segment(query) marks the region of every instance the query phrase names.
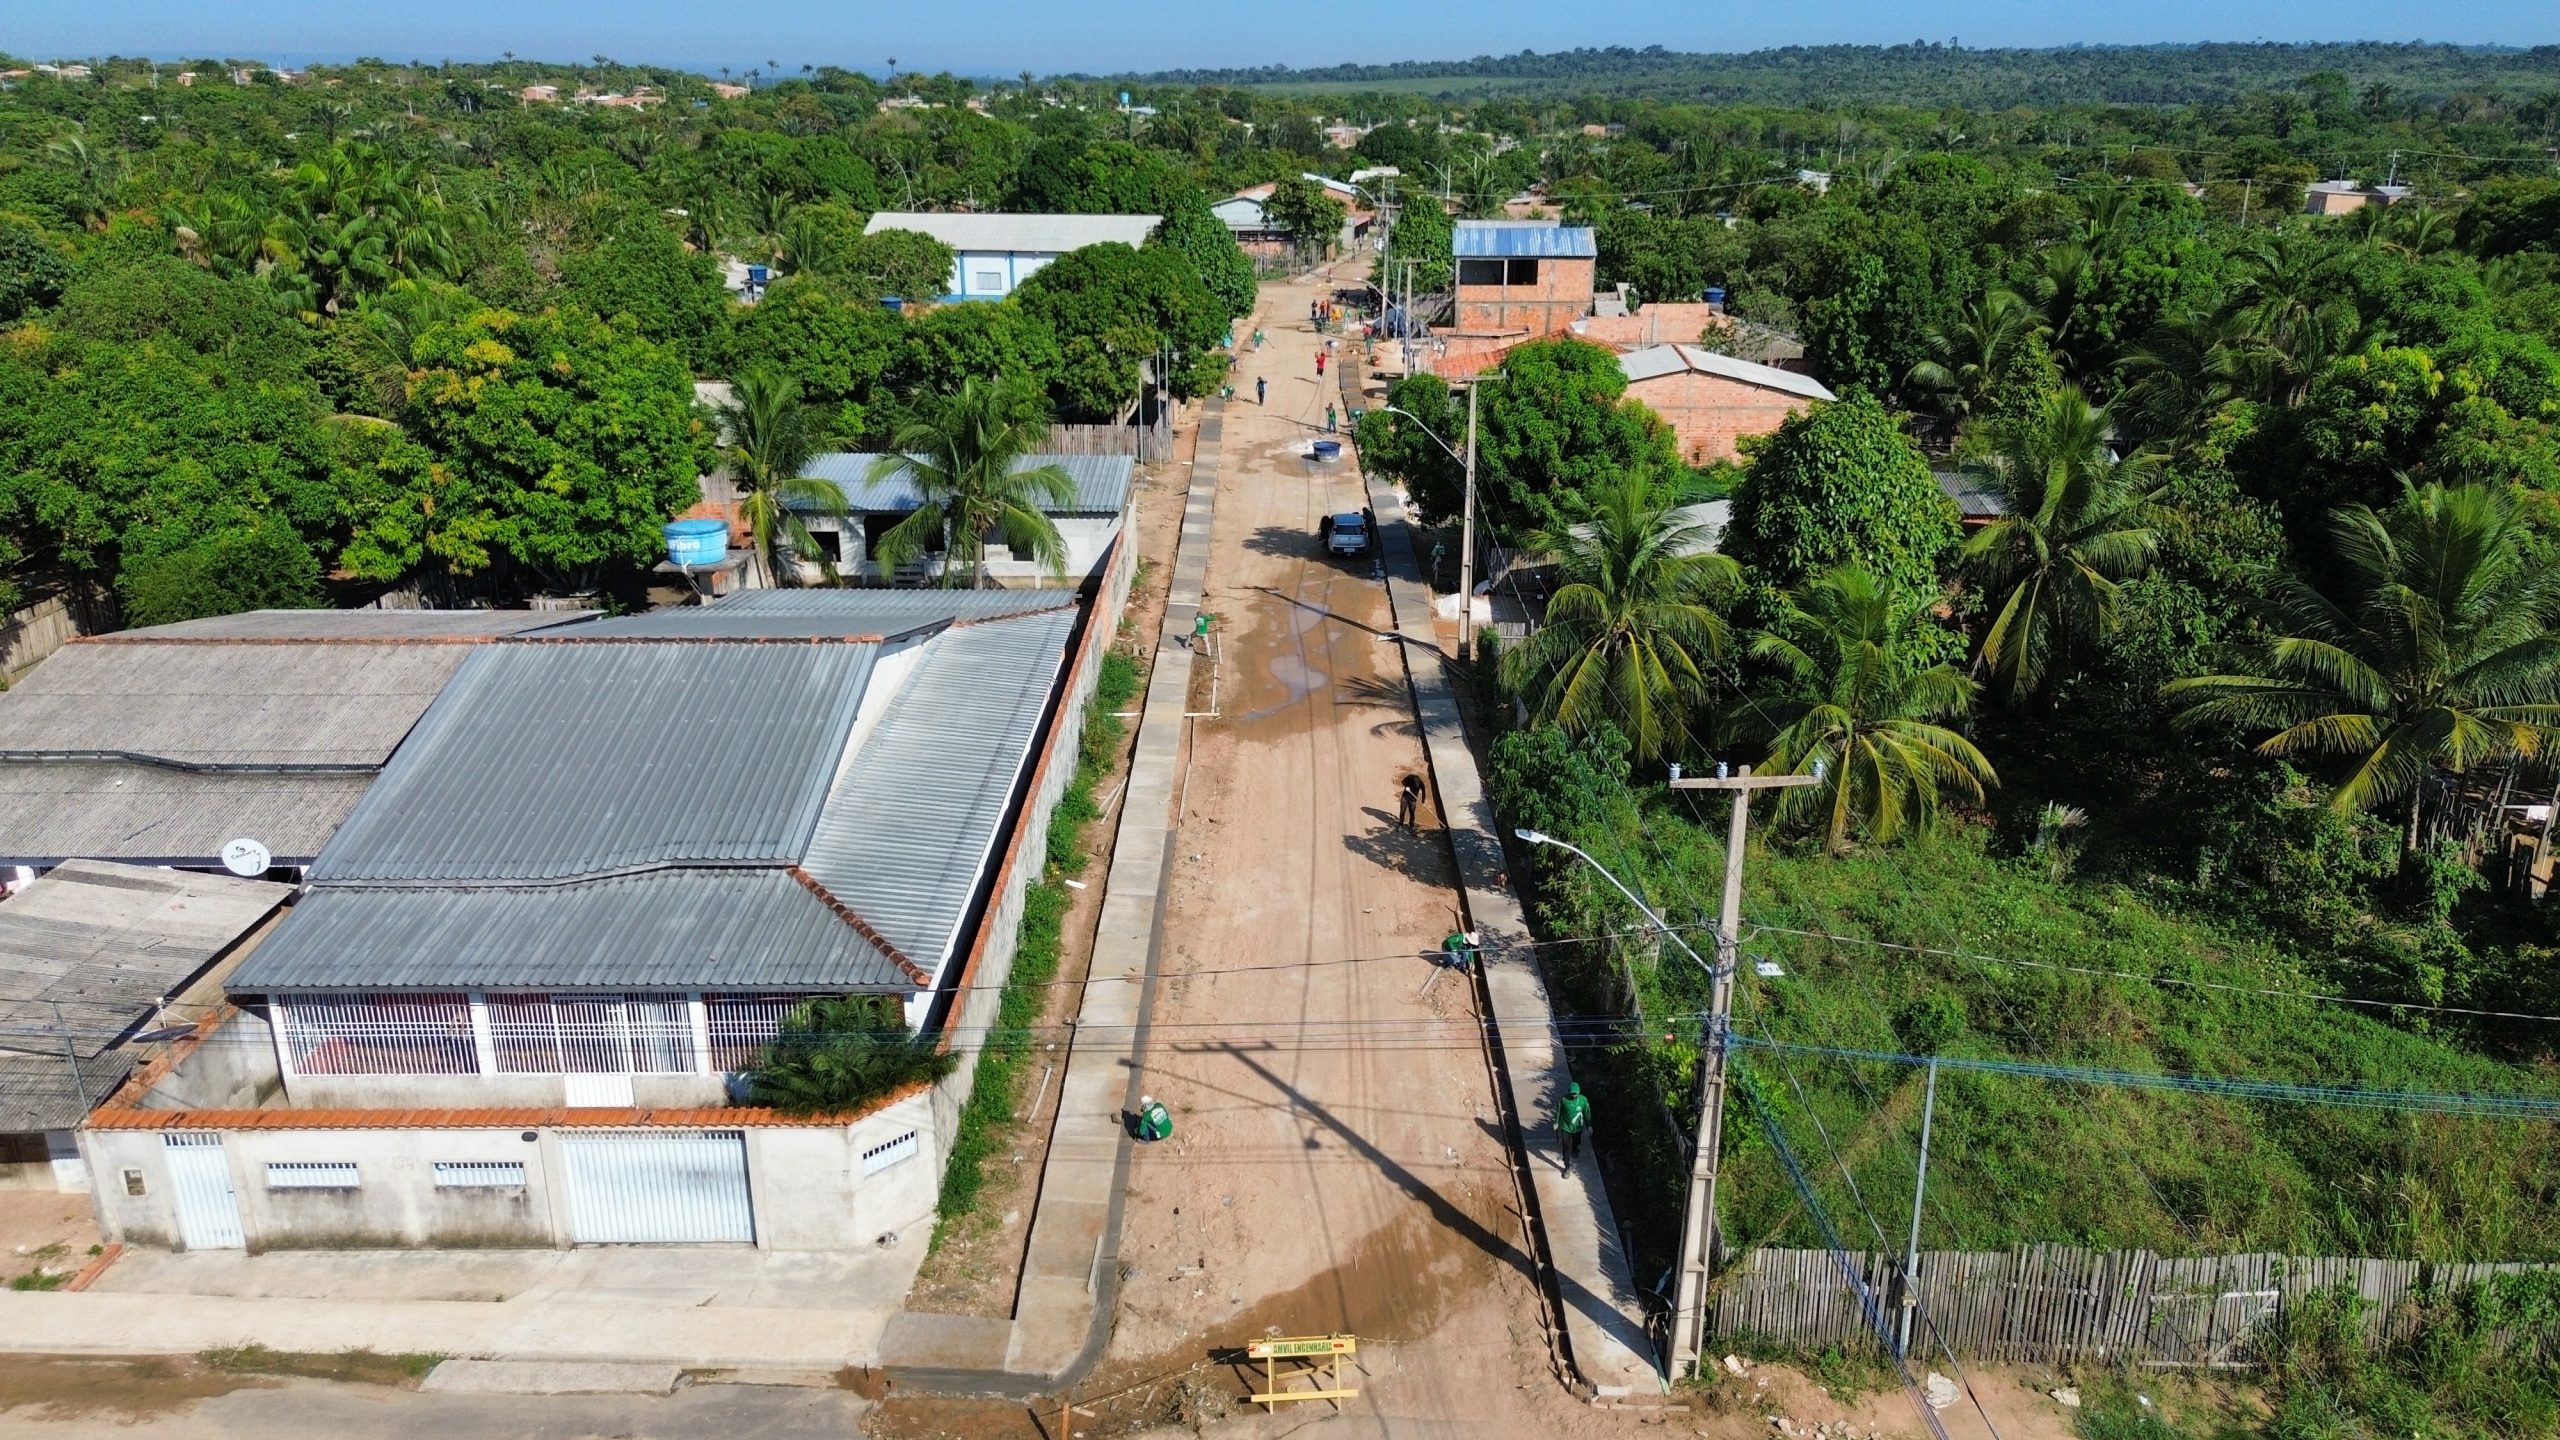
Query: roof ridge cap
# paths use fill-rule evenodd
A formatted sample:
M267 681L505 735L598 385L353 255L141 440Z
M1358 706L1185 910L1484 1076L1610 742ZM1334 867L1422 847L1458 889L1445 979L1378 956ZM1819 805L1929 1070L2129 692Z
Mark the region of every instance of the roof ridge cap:
M799 864L794 864L785 871L902 970L919 985L931 985L932 977L848 904L832 893L826 886Z

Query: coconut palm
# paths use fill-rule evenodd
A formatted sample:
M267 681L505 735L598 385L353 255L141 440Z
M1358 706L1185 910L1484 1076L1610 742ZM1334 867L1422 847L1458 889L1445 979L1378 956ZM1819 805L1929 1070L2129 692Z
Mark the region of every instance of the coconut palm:
M1650 761L1682 750L1710 690L1706 666L1727 646L1727 626L1714 605L1737 586L1739 571L1733 560L1712 551L1713 535L1682 508L1679 493L1642 473L1629 473L1594 489L1581 523L1549 529L1535 537L1532 547L1554 558L1561 584L1550 598L1544 625L1502 659L1502 678L1540 720L1579 735L1606 721L1627 736L1635 760Z
M2251 369L2245 353L2249 338L2234 317L2209 313L2182 315L2162 322L2114 367L2120 397L2113 409L2120 421L2129 422L2143 437L2173 445L2199 434L2209 420L2250 389Z
M1898 593L1864 566L1851 561L1819 576L1791 596L1776 624L1753 639L1749 652L1775 672L1774 682L1733 709L1726 728L1736 739L1764 741L1768 748L1759 773L1820 776L1817 784L1782 791L1780 817L1819 820L1831 851L1845 850L1854 831L1881 842L1934 818L1947 792L1978 802L1998 776L1972 742L1946 724L1969 715L1977 690L1975 682L1950 664L1921 664L1914 641L1933 597Z
M1059 463L1031 464L1030 458L1047 440L1046 424L1026 415L1014 380L984 382L970 376L959 389L896 429L892 451L875 462L869 477L875 484L904 477L916 488L922 503L879 538L874 553L885 568L918 561L939 540L949 557L941 575L944 585L966 572L977 589L986 585L986 546L998 539L1016 551L1027 550L1053 577L1065 574L1066 546L1044 507L1064 504L1074 493L1073 479Z
M1903 384L1913 393L1928 396L1938 411L1961 426L1996 404L1998 388L2011 374L2020 351L2040 338L2043 327L2037 315L2015 291L1996 287L1961 304L1951 324L1930 330L1923 338L1929 356L1910 367Z
M2461 773L2478 764L2538 754L2560 725L2560 573L2531 564L2523 553L2527 527L2511 494L2502 488L2411 488L2387 514L2356 504L2333 513L2330 527L2336 565L2325 588L2293 574L2277 580L2269 602L2277 637L2259 648L2248 673L2210 675L2172 682L2163 693L2186 704L2175 720L2181 727L2226 723L2272 732L2256 746L2260 754L2345 756L2350 766L2331 796L2334 807L2349 812L2406 801L2404 845L2416 849L2425 779L2438 770Z
M2250 240L2233 254L2237 278L2224 310L2252 340L2249 356L2255 394L2271 403L2288 406L2298 404L2313 377L2333 357L2355 350L2361 344L2363 321L2353 304L2341 296L2342 251L2311 230L2284 229Z
M1992 608L1976 662L2012 704L2039 688L2071 649L2113 631L2120 583L2146 569L2158 546L2149 455L2119 459L2112 447L2108 412L2068 385L2049 395L2036 413L2004 431L1996 445L1968 460L1968 466L2003 502L2004 513L1969 538L1960 550L1960 564Z
M833 563L824 558L807 523L810 515L844 517L851 508L839 484L802 474L820 445L816 417L804 402L798 381L761 366L737 377L733 399L720 408L727 464L752 560L766 586L798 583L798 557L815 554L829 584L837 579Z

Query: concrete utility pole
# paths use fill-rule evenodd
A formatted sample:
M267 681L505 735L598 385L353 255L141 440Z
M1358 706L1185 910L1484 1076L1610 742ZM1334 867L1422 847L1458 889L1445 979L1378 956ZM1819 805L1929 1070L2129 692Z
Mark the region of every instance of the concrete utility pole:
M1917 1170L1903 1274L1901 1304L1895 1354L1907 1358L1917 1300L1916 1287L1918 1276L1917 1251L1925 1192L1939 1062L1932 1056L1927 1068L1923 1119L1920 1133Z
M1754 776L1746 765L1735 774L1670 780L1673 790L1726 790L1734 795L1728 833L1717 939L1717 961L1713 969L1702 1099L1678 1269L1670 1373L1674 1379L1697 1370L1702 1345L1706 1287L1720 1244L1716 1215L1719 1162L1731 1015L1738 964L1740 910L1749 799L1755 790L1811 786L1821 778L1813 775Z
M1458 590L1459 612L1458 658L1462 663L1471 661L1474 647L1472 596L1474 553L1478 396L1481 386L1480 380L1468 386L1468 419L1464 460L1464 489L1459 586Z

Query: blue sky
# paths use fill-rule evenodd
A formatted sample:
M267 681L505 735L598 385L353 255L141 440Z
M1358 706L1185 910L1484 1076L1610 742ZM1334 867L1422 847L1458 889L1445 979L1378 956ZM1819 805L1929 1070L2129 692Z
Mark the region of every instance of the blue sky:
M1250 6L1216 0L955 0L888 6L831 0L754 0L739 6L691 0L436 0L416 4L357 0L28 0L0 30L0 49L40 59L110 54L259 57L285 64L374 53L394 60L493 59L503 52L565 61L594 55L697 67L832 64L877 72L893 55L902 67L986 75L1438 58L1612 44L1726 51L1777 45L1959 39L1969 46L2272 40L2416 39L2516 45L2560 44L2560 4L2550 0L2155 0L2139 4L2092 4L2085 0L1987 0L1923 9L1891 0L1793 0L1757 7L1691 0L1618 0L1604 8L1545 0L1474 0L1468 4L1378 4L1373 0L1270 0Z

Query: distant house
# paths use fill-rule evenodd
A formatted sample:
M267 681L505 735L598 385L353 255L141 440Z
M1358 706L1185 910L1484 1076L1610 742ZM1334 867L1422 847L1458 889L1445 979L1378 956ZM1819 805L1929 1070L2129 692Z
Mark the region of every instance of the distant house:
M1531 220L1462 220L1456 224L1453 237L1456 294L1455 327L1462 335L1536 337L1564 332L1572 323L1593 313L1597 243L1593 229Z
M1818 194L1826 194L1833 181L1834 177L1831 173L1809 169L1798 169L1794 174L1794 179L1797 184Z
M1240 247L1250 254L1266 258L1276 258L1286 254L1291 246L1288 232L1270 219L1266 208L1276 186L1266 183L1247 188L1213 204L1210 210L1228 229Z
M1001 299L1057 257L1093 244L1120 243L1135 247L1144 243L1162 217L1149 215L982 214L883 212L872 215L865 234L901 229L923 233L951 246L958 253L944 294L930 298L948 302Z
M1828 389L1810 377L1717 353L1694 344L1661 344L1622 354L1619 362L1628 382L1626 394L1659 414L1675 432L1683 459L1693 465L1740 459L1739 439L1771 433L1812 403L1835 398Z
M1056 463L1069 473L1073 490L1063 502L1042 507L1059 531L1067 552L1063 576L1053 575L1027 553L993 544L986 558L989 577L1000 585L1021 587L1080 586L1103 565L1124 528L1133 489L1134 461L1130 455L1037 454L1021 458L1016 469ZM912 481L904 478L874 482L870 474L881 456L870 452L837 452L813 457L803 474L839 485L849 502L849 514L842 518L813 515L806 517L822 554L848 581L922 584L941 576L942 557L938 549L909 569L889 574L873 558L880 537L922 503ZM813 563L804 567L810 579L820 573Z
M713 82L710 87L716 96L723 99L735 99L747 97L752 92L749 86L720 82Z
M2412 187L2400 185L2367 186L2351 180L2312 182L2305 190L2305 214L2333 216L2355 212L2371 202L2387 206L2399 202L2413 193Z
M1323 132L1327 144L1334 149L1348 150L1356 148L1365 133L1362 127L1346 124L1336 124L1325 128Z
M181 71L176 74L175 79L176 83L182 87L192 87L197 79L197 71Z
M546 104L557 103L560 98L559 86L547 84L531 84L521 88L518 93L519 99L525 103Z
M773 590L569 627L477 649L324 856L291 911L222 982L229 1004L139 1072L77 1134L111 1241L193 1249L707 1243L874 1255L931 1227L940 1175L1018 944L1019 923L1124 589L1087 603L1062 592ZM740 1078L760 1065L785 1016L813 997L864 997L961 1055L957 1070L830 1115L759 1106Z
M222 870L227 842L254 839L279 868L309 865L447 681L481 644L518 632L584 618L583 612L344 610L278 610L216 617L72 640L0 695L0 880L22 880L69 860L98 859L198 870Z

